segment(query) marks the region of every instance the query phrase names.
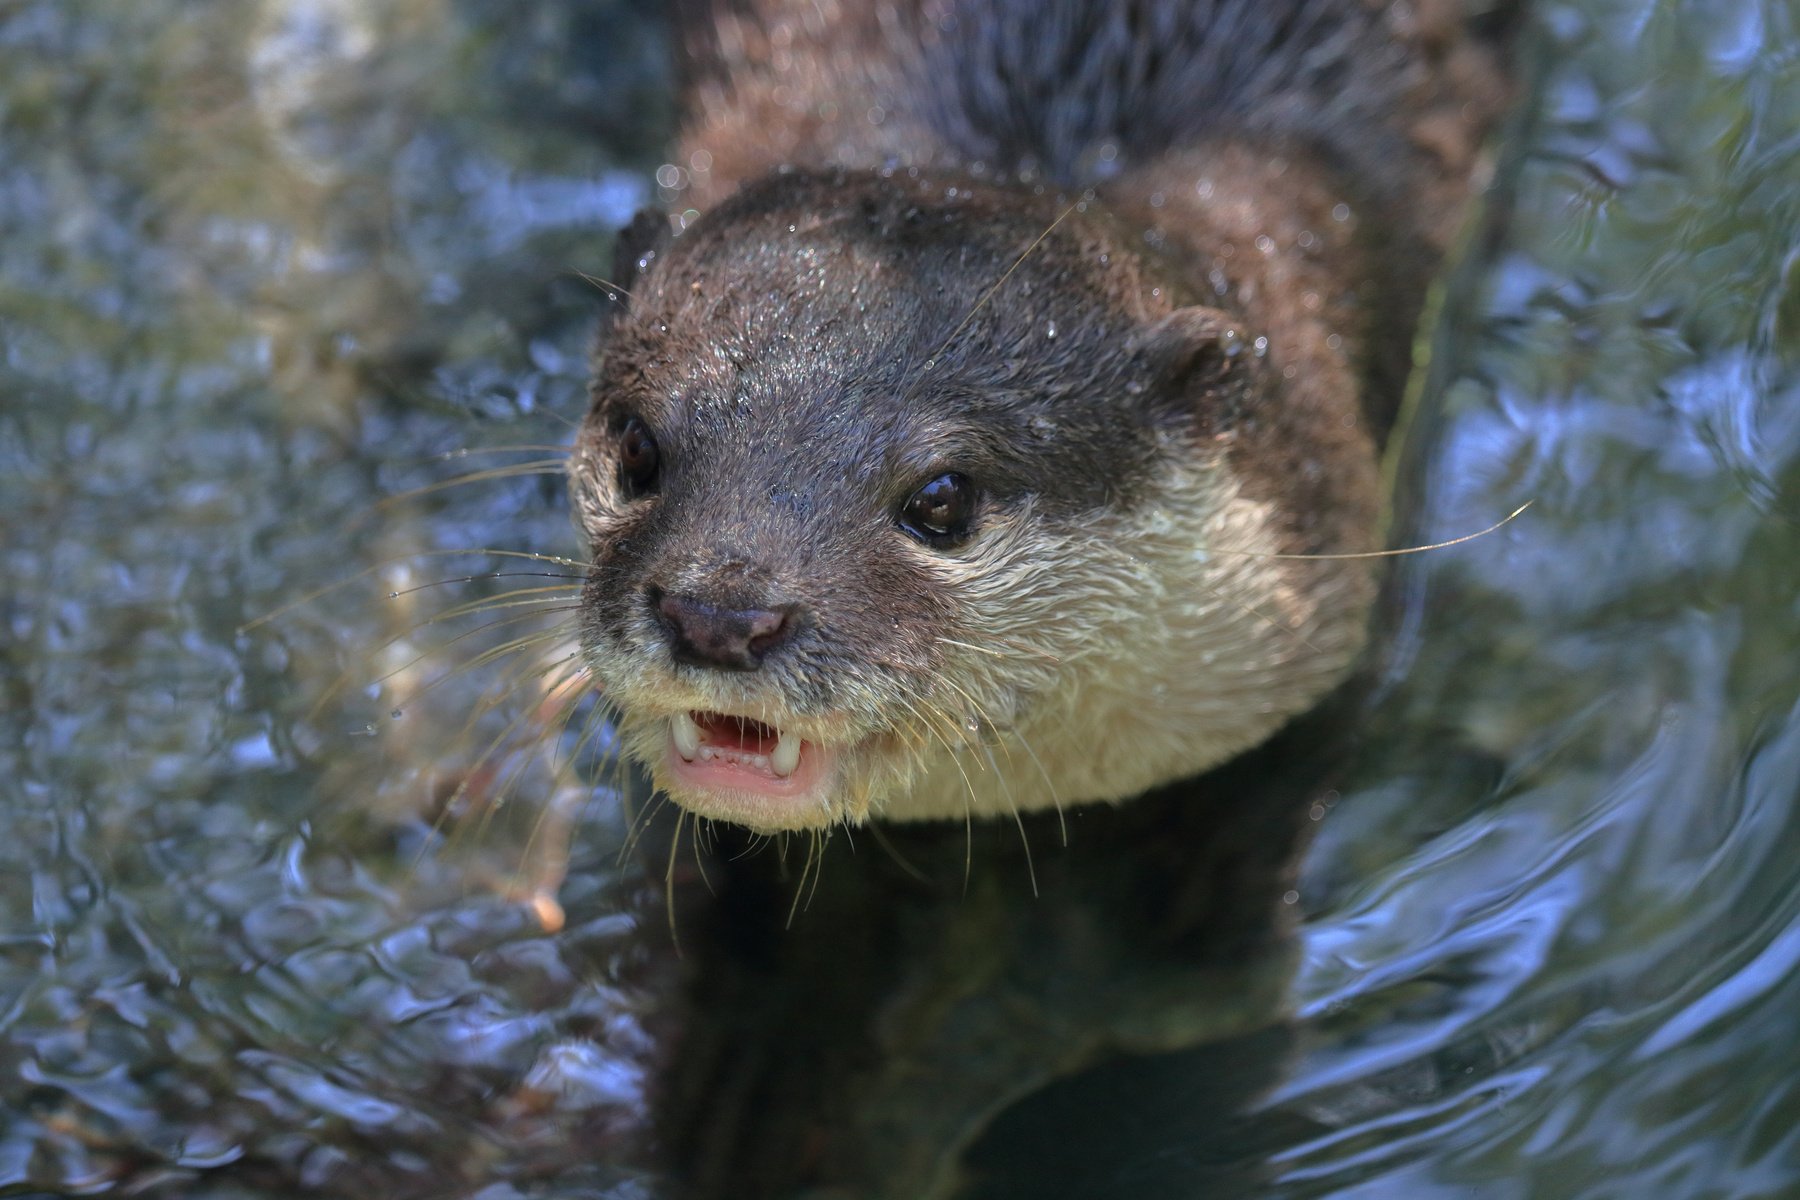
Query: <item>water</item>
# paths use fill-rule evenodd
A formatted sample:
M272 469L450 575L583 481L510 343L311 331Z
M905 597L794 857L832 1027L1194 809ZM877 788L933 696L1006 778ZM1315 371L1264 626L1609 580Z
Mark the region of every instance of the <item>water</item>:
M544 450L433 462L458 447L559 444L582 409L586 336L604 300L610 232L650 199L672 121L664 28L649 5L582 0L524 10L473 0L266 0L261 4L20 0L0 6L0 494L5 516L0 779L0 1194L654 1196L649 1082L668 1049L671 964L655 880L617 853L627 825L609 785L558 785L504 755L470 768L508 709L461 727L506 674L480 670L428 687L437 626L383 645L444 603L557 579L498 579L389 598L419 583L498 571L568 572L554 563L418 555L479 547L578 554L553 472L377 502L463 470L554 458ZM1390 631L1345 780L1302 865L1291 1037L1234 1040L1115 1079L1119 1092L1194 1103L1195 1080L1244 1076L1253 1106L1203 1153L1190 1130L1153 1128L1107 1168L1111 1192L1366 1196L1784 1196L1800 1189L1800 398L1800 16L1783 4L1588 2L1539 10L1541 85L1502 165L1515 201L1452 276L1421 413L1399 469L1404 540L1453 538L1534 502L1500 534L1397 563ZM243 633L242 627L317 586L355 582ZM520 902L556 884L560 914Z

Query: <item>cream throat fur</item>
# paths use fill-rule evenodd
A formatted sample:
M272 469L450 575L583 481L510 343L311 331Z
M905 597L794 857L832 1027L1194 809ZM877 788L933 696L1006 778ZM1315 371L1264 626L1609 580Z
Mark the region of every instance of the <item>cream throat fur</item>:
M1074 583L1023 545L1011 563L989 567L982 582L1012 603L986 646L1030 645L994 663L996 655L974 652L945 670L958 682L944 704L974 736L939 741L921 756L913 778L901 782L906 814L915 817L1000 817L1053 804L1127 800L1170 781L1196 775L1261 742L1288 718L1310 707L1352 665L1365 639L1363 615L1374 588L1367 567L1348 563L1306 580L1250 547L1273 545L1267 504L1246 499L1222 469L1190 469L1163 483L1172 504L1121 521L1125 528L1096 527L1081 581ZM982 719L983 702L1001 718Z

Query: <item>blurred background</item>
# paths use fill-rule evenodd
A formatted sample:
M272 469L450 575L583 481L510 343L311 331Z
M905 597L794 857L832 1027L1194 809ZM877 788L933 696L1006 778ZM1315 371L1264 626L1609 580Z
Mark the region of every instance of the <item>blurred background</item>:
M620 854L632 808L583 709L532 709L561 654L566 591L579 556L555 460L584 409L584 367L615 231L640 207L678 199L668 26L650 0L0 0L0 1195L654 1197L646 1089L667 1038L660 868ZM1232 1149L1263 1176L1259 1196L1775 1197L1800 1194L1800 17L1784 0L1579 0L1537 5L1528 46L1534 86L1499 158L1504 205L1447 276L1417 420L1400 462L1398 542L1452 538L1535 502L1500 534L1395 562L1388 637L1347 785L1324 806L1296 893L1302 965L1290 988L1300 1042ZM552 748L565 771L514 751L517 740Z

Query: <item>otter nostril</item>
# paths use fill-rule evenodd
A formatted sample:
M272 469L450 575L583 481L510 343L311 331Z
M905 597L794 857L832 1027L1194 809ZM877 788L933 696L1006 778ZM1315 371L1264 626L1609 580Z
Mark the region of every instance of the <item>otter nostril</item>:
M796 605L741 609L718 606L688 596L670 595L653 588L646 595L668 636L670 648L678 662L734 670L751 670L760 666L762 659L790 635L795 624Z
M750 634L748 645L749 652L759 659L783 639L791 613L791 608L785 607L779 610L754 610L748 614L750 625Z

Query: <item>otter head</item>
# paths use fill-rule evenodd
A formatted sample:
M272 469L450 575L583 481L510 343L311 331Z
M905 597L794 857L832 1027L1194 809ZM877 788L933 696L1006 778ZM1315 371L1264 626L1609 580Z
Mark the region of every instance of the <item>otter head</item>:
M1259 402L1260 364L1231 316L1188 303L1167 267L1142 255L1102 217L962 181L788 173L751 186L639 260L626 309L612 318L570 469L575 510L593 562L581 605L581 648L630 753L688 810L770 832L888 818L962 817L1126 797L1200 770L1256 742L1339 678L1360 642L1368 579L1359 569L1269 558L1293 523L1233 465L1233 430Z

